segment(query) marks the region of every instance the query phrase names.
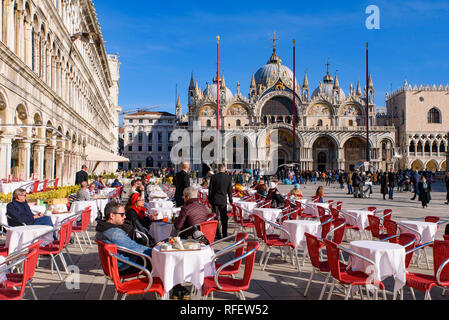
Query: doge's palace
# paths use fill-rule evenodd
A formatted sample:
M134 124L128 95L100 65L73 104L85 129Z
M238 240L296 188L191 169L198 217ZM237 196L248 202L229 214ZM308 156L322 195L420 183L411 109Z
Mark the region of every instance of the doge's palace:
M90 171L96 168L96 172L115 171L118 163L108 162L100 162L96 159L89 159L89 154L103 155L104 160L117 154L119 114L118 100L119 86L119 63L117 55L107 55L95 9L91 0L0 0L0 170L0 180L12 176L25 180L33 176L39 179L53 179L57 177L61 179L60 184L73 185L76 171L80 170L82 164L87 164Z

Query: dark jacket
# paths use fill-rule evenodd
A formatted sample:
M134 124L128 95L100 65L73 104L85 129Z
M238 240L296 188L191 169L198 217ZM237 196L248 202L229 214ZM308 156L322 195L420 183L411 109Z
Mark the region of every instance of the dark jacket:
M188 173L183 170L182 170L175 175L174 180L174 184L176 189L175 194L176 207L181 207L184 203L183 197L183 193L184 189L189 187L190 185L190 178Z
M388 183L388 175L386 174L382 174L380 178L381 190L381 194L385 194L384 195L388 194L388 187L387 189Z
M33 225L35 221L34 216L27 202L21 203L15 200L7 205L7 211L6 213L11 219L8 218L8 225L12 227L27 225Z
M354 188L358 188L360 184L361 180L360 176L356 173L355 172L352 176L352 185Z
M426 182L427 186L427 188L424 188L424 184L421 180L418 184L418 188L419 200L420 201L424 204L422 205L426 205L431 201L431 197L429 184L430 183Z
M180 212L179 217L175 220L174 225L175 228L180 231L192 226L198 225L206 221L207 221L209 212L205 206L201 203L200 203L198 199L191 199L183 205ZM185 232L181 234L182 239L187 239L188 237L193 235L194 231L193 229Z
M284 199L281 195L277 188L273 189L270 189L268 192L266 199L268 200L272 200L271 208L277 208L282 206L285 204L285 200Z
M388 186L391 187L395 187L396 185L396 174L391 172L389 172L388 175Z
M209 197L209 201L212 205L223 206L227 205L227 195L229 199L229 203L232 203L232 177L224 173L219 173L212 176L209 185L209 191L208 195Z
M125 221L134 229L143 233L148 237L149 241L149 245L152 246L156 243L149 233L149 229L150 225L151 222L149 218L145 218L144 221L141 221L135 210L129 207L126 211L126 216ZM136 236L130 237L134 240L136 240Z
M84 181L88 182L88 173L83 170L82 170L78 172L77 171L76 176L75 185L82 185L80 184Z
M447 191L449 192L449 177L446 176L445 179L445 183Z

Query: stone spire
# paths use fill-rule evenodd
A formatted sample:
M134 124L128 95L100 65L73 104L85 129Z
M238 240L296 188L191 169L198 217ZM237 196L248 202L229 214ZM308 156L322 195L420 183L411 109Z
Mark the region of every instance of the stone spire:
M252 77L250 88L254 88L255 90L256 86L255 76L253 72Z
M307 73L305 73L303 84L303 89L309 89L309 84L308 80Z
M337 74L336 72L334 86L333 88L336 89L340 89L340 86Z
M193 72L192 71L191 78L189 88L189 90L193 90L191 91L195 90L195 85L193 76Z
M323 77L323 82L326 83L332 83L333 81L333 79L329 72L330 63L328 61L326 65L327 67L327 72L324 78Z
M362 96L362 92L360 84L360 81L358 81L357 86L356 96L360 96L358 97Z
M180 99L180 96L178 96L178 99L176 107L176 115L178 120L180 120L182 116L182 107Z
M374 89L374 87L372 77L370 72L369 77L368 88L370 89Z
M225 74L223 74L220 80L221 80L221 89L227 88L226 87L225 80L224 75Z

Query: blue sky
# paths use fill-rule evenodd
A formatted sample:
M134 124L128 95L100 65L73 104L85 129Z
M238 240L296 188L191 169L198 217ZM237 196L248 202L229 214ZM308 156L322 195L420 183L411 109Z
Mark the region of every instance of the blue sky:
M154 1L136 0L132 1L94 0L108 53L119 53L121 62L120 94L119 103L125 109L161 105L160 111L174 112L176 99L176 85L185 111L187 102L187 90L192 71L203 90L212 80L216 71L216 36L221 35L221 55L220 68L224 73L227 86L235 93L237 81L241 84L241 94L248 95L251 76L268 61L271 54L273 31L277 33L279 39L277 52L284 64L292 68L292 38L296 39L297 54L296 61L297 78L301 84L306 69L312 91L318 86L325 73L325 64L329 58L332 76L337 69L340 84L347 93L351 81L355 85L359 79L363 87L365 80L365 42L370 43L370 66L376 91L376 104L380 107L385 105L385 93L400 87L406 78L410 84L449 84L449 43L448 39L449 21L449 2L416 0L404 1L281 1ZM368 5L377 5L380 10L380 30L369 30L364 26L368 15L364 12Z

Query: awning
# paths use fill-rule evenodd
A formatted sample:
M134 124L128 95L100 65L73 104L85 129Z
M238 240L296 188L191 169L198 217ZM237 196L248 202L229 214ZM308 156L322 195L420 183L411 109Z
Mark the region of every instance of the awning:
M87 156L86 160L88 161L107 162L129 162L129 159L112 153L98 148L90 145L89 144L86 148L86 152Z

